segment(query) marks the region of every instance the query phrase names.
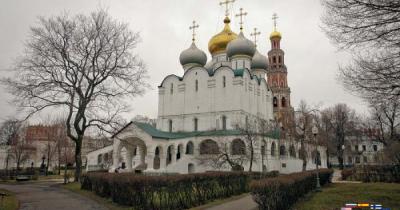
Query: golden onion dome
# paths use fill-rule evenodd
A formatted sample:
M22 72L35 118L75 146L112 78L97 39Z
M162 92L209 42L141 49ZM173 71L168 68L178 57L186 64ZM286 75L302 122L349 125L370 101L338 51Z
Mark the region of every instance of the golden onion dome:
M279 32L275 30L270 34L270 39L277 37L275 38L281 38L282 37L280 32Z
M213 55L217 53L224 52L229 42L237 38L238 36L236 33L232 32L232 31L229 24L230 23L230 19L227 17L225 17L224 21L225 25L224 29L219 33L213 36L209 42L208 46L209 50L209 52Z

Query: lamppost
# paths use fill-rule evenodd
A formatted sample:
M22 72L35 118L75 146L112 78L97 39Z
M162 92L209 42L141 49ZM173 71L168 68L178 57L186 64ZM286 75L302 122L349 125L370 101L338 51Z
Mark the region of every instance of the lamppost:
M346 160L345 149L345 145L343 144L341 148L342 150L343 164L343 168L346 168Z
M318 141L317 139L318 129L315 124L312 128L312 132L314 137L315 143L315 155L316 171L316 191L320 191L321 189L319 175L319 165L318 148Z

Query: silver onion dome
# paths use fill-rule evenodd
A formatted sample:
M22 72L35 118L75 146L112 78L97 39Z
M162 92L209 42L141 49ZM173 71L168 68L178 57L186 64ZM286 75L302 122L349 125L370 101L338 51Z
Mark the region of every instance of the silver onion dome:
M253 57L254 54L256 50L254 43L246 38L245 38L243 33L241 31L237 38L233 40L230 42L229 43L227 47L227 56L230 57L237 55L246 55L252 57Z
M189 48L185 50L181 53L179 58L181 65L192 64L199 64L202 66L204 66L205 65L207 61L207 57L205 53L196 46L194 42L193 42Z
M256 51L252 59L251 68L252 69L262 69L267 70L268 66L268 62L267 58L256 50Z

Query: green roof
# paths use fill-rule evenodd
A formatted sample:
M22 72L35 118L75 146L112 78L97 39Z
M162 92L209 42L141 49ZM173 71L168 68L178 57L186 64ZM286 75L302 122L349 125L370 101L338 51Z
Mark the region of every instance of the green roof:
M204 131L182 132L168 132L162 131L157 129L151 125L146 123L136 122L131 122L144 131L150 135L155 138L168 139L179 139L200 136L198 137L207 136L227 136L242 135L241 131L237 130L220 130ZM279 138L279 131L275 130L266 135L266 137L277 139Z

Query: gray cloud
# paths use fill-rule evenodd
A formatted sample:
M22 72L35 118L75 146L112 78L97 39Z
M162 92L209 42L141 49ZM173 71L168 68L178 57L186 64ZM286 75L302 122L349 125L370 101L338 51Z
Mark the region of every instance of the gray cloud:
M23 44L29 33L29 27L37 23L37 16L43 16L48 17L66 11L72 14L81 13L88 13L100 7L107 8L113 17L123 22L128 22L132 30L141 32L142 42L138 47L137 52L147 64L153 89L147 92L143 97L137 98L131 102L133 111L125 118L129 119L136 114L142 114L157 117L157 86L167 74L184 74L178 60L179 53L190 45L191 39L191 33L188 28L194 19L200 24L197 34L197 45L206 52L209 39L221 30L224 11L218 4L218 0L83 0L37 0L33 1L23 0L1 0L0 15L0 71L2 75L6 74L4 70L10 67L14 59L23 52ZM319 0L237 0L234 6L234 14L242 7L249 13L245 20L245 33L247 37L256 26L262 33L258 46L260 52L266 54L270 47L268 37L272 29L271 15L275 12L279 13L278 28L283 35L282 46L286 54L286 64L288 68L288 79L292 92L292 100L295 107L302 98L312 104L322 103L325 107L336 103L343 102L363 113L367 110L361 100L345 92L342 87L336 80L337 68L339 64L348 62L349 55L338 53L320 29L320 20L323 10ZM11 97L1 87L0 92L0 120L15 113L15 109L5 101ZM233 18L232 28L235 32L239 29L238 21Z

